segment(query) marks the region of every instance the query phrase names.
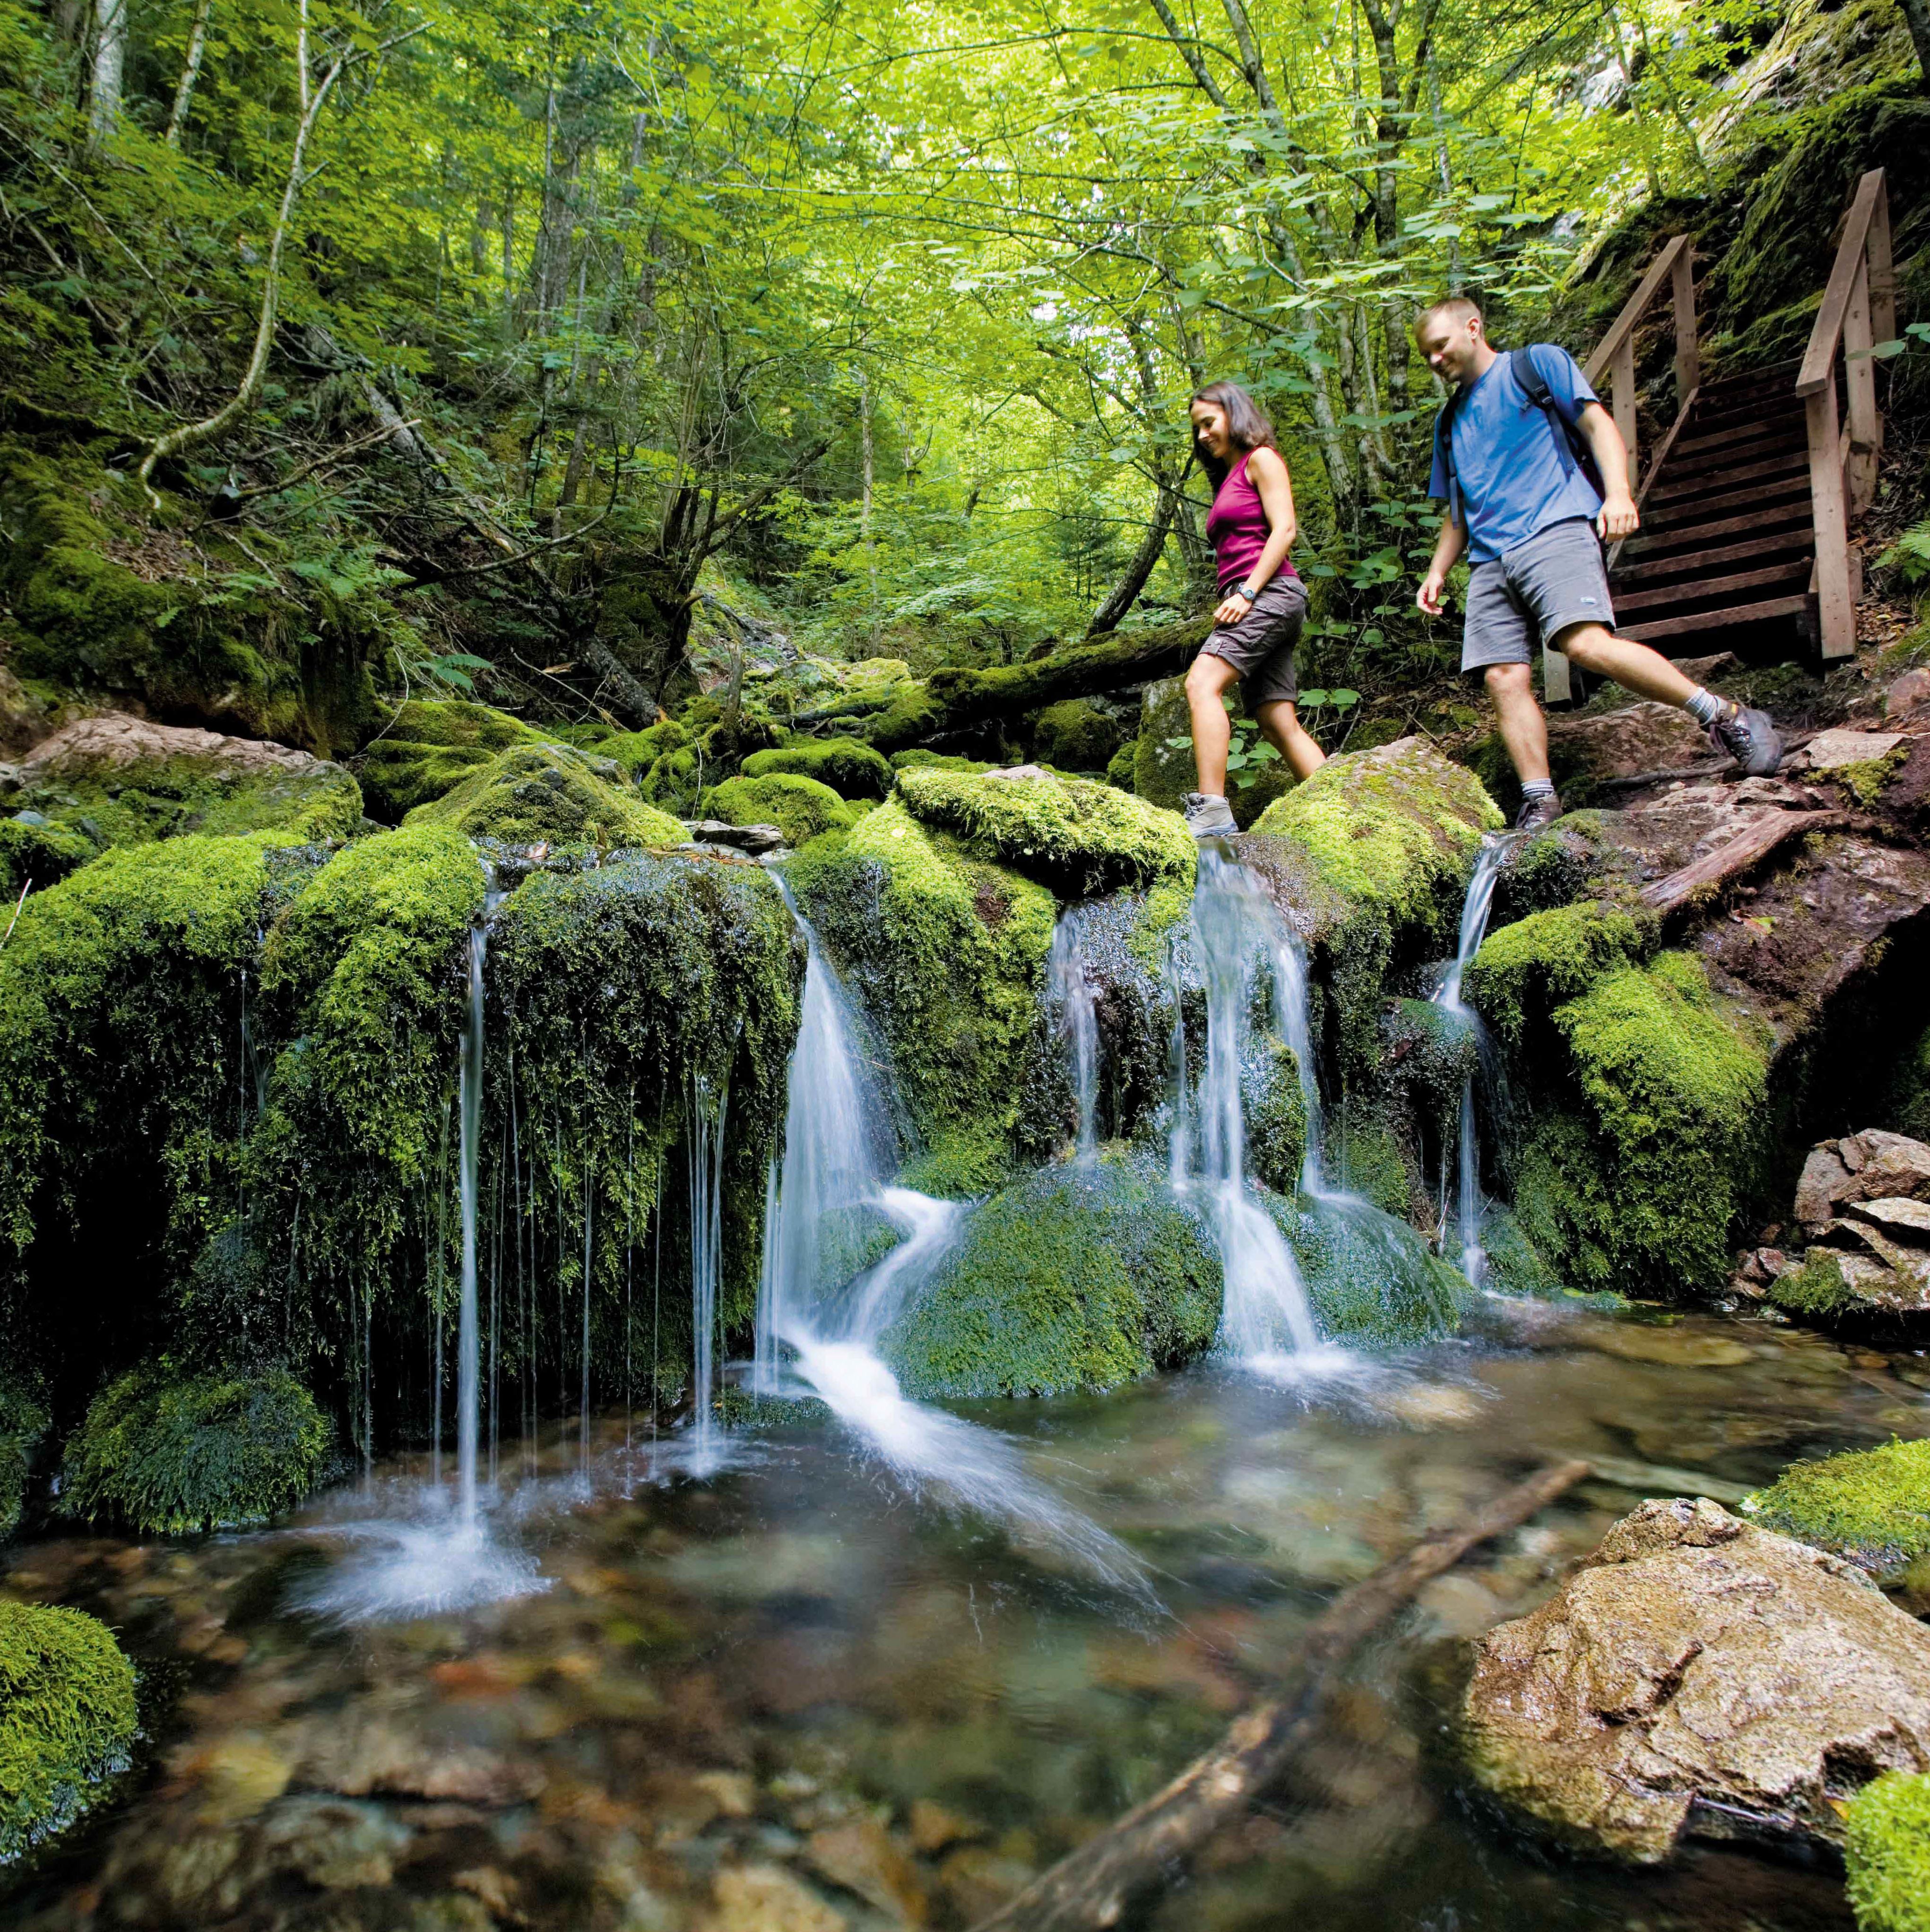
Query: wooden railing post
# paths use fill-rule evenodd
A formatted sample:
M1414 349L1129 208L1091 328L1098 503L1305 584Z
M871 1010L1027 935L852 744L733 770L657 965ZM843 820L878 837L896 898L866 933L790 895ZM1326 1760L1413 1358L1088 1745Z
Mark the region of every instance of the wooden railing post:
M1855 608L1850 578L1847 514L1834 367L1821 387L1805 397L1810 478L1815 539L1815 571L1821 657L1829 660L1853 654L1856 639Z
M1867 257L1859 259L1844 319L1842 337L1849 447L1847 460L1850 514L1859 517L1874 496L1880 436L1876 404Z
M1685 247L1677 254L1672 272L1673 317L1676 343L1675 362L1677 410L1680 413L1700 385L1700 358L1694 289L1692 247Z
M1612 363L1612 412L1627 449L1628 484L1631 494L1637 486L1640 473L1634 336L1632 331L1617 346Z

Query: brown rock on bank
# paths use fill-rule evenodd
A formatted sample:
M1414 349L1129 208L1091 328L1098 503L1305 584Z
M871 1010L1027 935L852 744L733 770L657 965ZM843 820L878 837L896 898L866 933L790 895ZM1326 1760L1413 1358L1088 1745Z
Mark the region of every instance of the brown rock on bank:
M1930 1630L1892 1605L1850 1564L1746 1522L1704 1500L1647 1502L1616 1525L1560 1594L1531 1616L1499 1626L1482 1640L1462 1712L1463 1748L1478 1784L1510 1810L1573 1847L1646 1864L1666 1858L1683 1836L1841 1842L1839 1802L1883 1769L1930 1770Z

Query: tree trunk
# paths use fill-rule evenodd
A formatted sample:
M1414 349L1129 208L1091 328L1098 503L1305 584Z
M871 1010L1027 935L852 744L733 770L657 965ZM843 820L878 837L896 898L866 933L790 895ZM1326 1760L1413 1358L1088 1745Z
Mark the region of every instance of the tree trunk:
M1175 493L1163 483L1159 489L1154 514L1143 537L1118 583L1097 608L1087 628L1088 639L1112 632L1132 608L1163 554L1175 514Z
M191 106L204 53L212 0L197 0L182 72L164 136L166 145L178 148Z
M1919 76L1926 91L1930 91L1930 4L1925 0L1901 0L1902 9L1919 65Z
M117 127L122 108L130 0L96 0L95 16L95 28L90 100L90 128L92 140L98 145L109 138Z
M862 478L860 520L861 543L866 556L869 586L868 620L874 642L877 634L878 574L875 549L872 527L875 484L875 439L868 372L862 365L857 372L860 404Z

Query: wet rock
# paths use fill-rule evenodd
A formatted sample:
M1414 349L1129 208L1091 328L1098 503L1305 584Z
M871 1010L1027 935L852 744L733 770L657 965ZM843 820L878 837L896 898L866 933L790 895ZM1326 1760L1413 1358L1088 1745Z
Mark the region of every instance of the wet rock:
M254 1856L267 1873L293 1873L308 1883L327 1890L386 1886L392 1881L395 1863L414 1835L410 1828L392 1818L380 1806L326 1797L303 1796L284 1800L265 1816L255 1840Z
M782 831L773 824L735 825L718 818L681 820L693 842L723 845L756 856L782 848L785 842Z
M930 1800L921 1798L913 1802L908 1818L908 1834L914 1850L922 1855L932 1856L954 1845L987 1836L984 1826Z
M539 1766L527 1760L518 1761L479 1747L455 1744L404 1729L379 1716L312 1720L304 1727L296 1756L296 1780L313 1788L355 1798L378 1794L499 1806L527 1801L540 1792L544 1780Z
M875 1818L863 1818L812 1834L805 1846L806 1859L821 1875L905 1923L921 1926L927 1916L927 1902L917 1867Z
M939 1880L956 1915L963 1924L974 1924L1002 1906L1031 1883L1037 1874L1029 1864L1013 1858L991 1846L968 1846L952 1852L941 1868Z
M720 1870L713 1884L716 1909L702 1923L702 1932L844 1932L848 1921L816 1892L781 1867L764 1864Z
M1646 700L1598 714L1550 718L1548 731L1551 764L1559 783L1579 793L1577 780L1600 782L1707 764L1712 770L1718 766L1705 730L1688 714L1672 706Z
M1558 1597L1528 1617L1500 1626L1482 1641L1462 1711L1462 1742L1475 1778L1502 1804L1571 1846L1646 1864L1664 1859L1684 1836L1842 1842L1841 1800L1878 1771L1930 1769L1930 1632L1890 1604L1849 1563L1741 1521L1709 1501L1648 1502L1617 1524Z
M1589 1348L1626 1360L1685 1367L1709 1368L1737 1366L1752 1359L1753 1351L1745 1342L1698 1329L1617 1322L1588 1330L1580 1337Z

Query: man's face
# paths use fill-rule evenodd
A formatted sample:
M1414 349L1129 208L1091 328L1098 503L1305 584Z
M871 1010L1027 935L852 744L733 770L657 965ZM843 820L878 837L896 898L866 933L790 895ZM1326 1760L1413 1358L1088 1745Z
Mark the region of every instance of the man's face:
M1430 365L1442 380L1451 383L1463 383L1474 375L1476 359L1482 340L1483 324L1478 316L1460 322L1445 313L1427 317L1417 334L1419 346Z

